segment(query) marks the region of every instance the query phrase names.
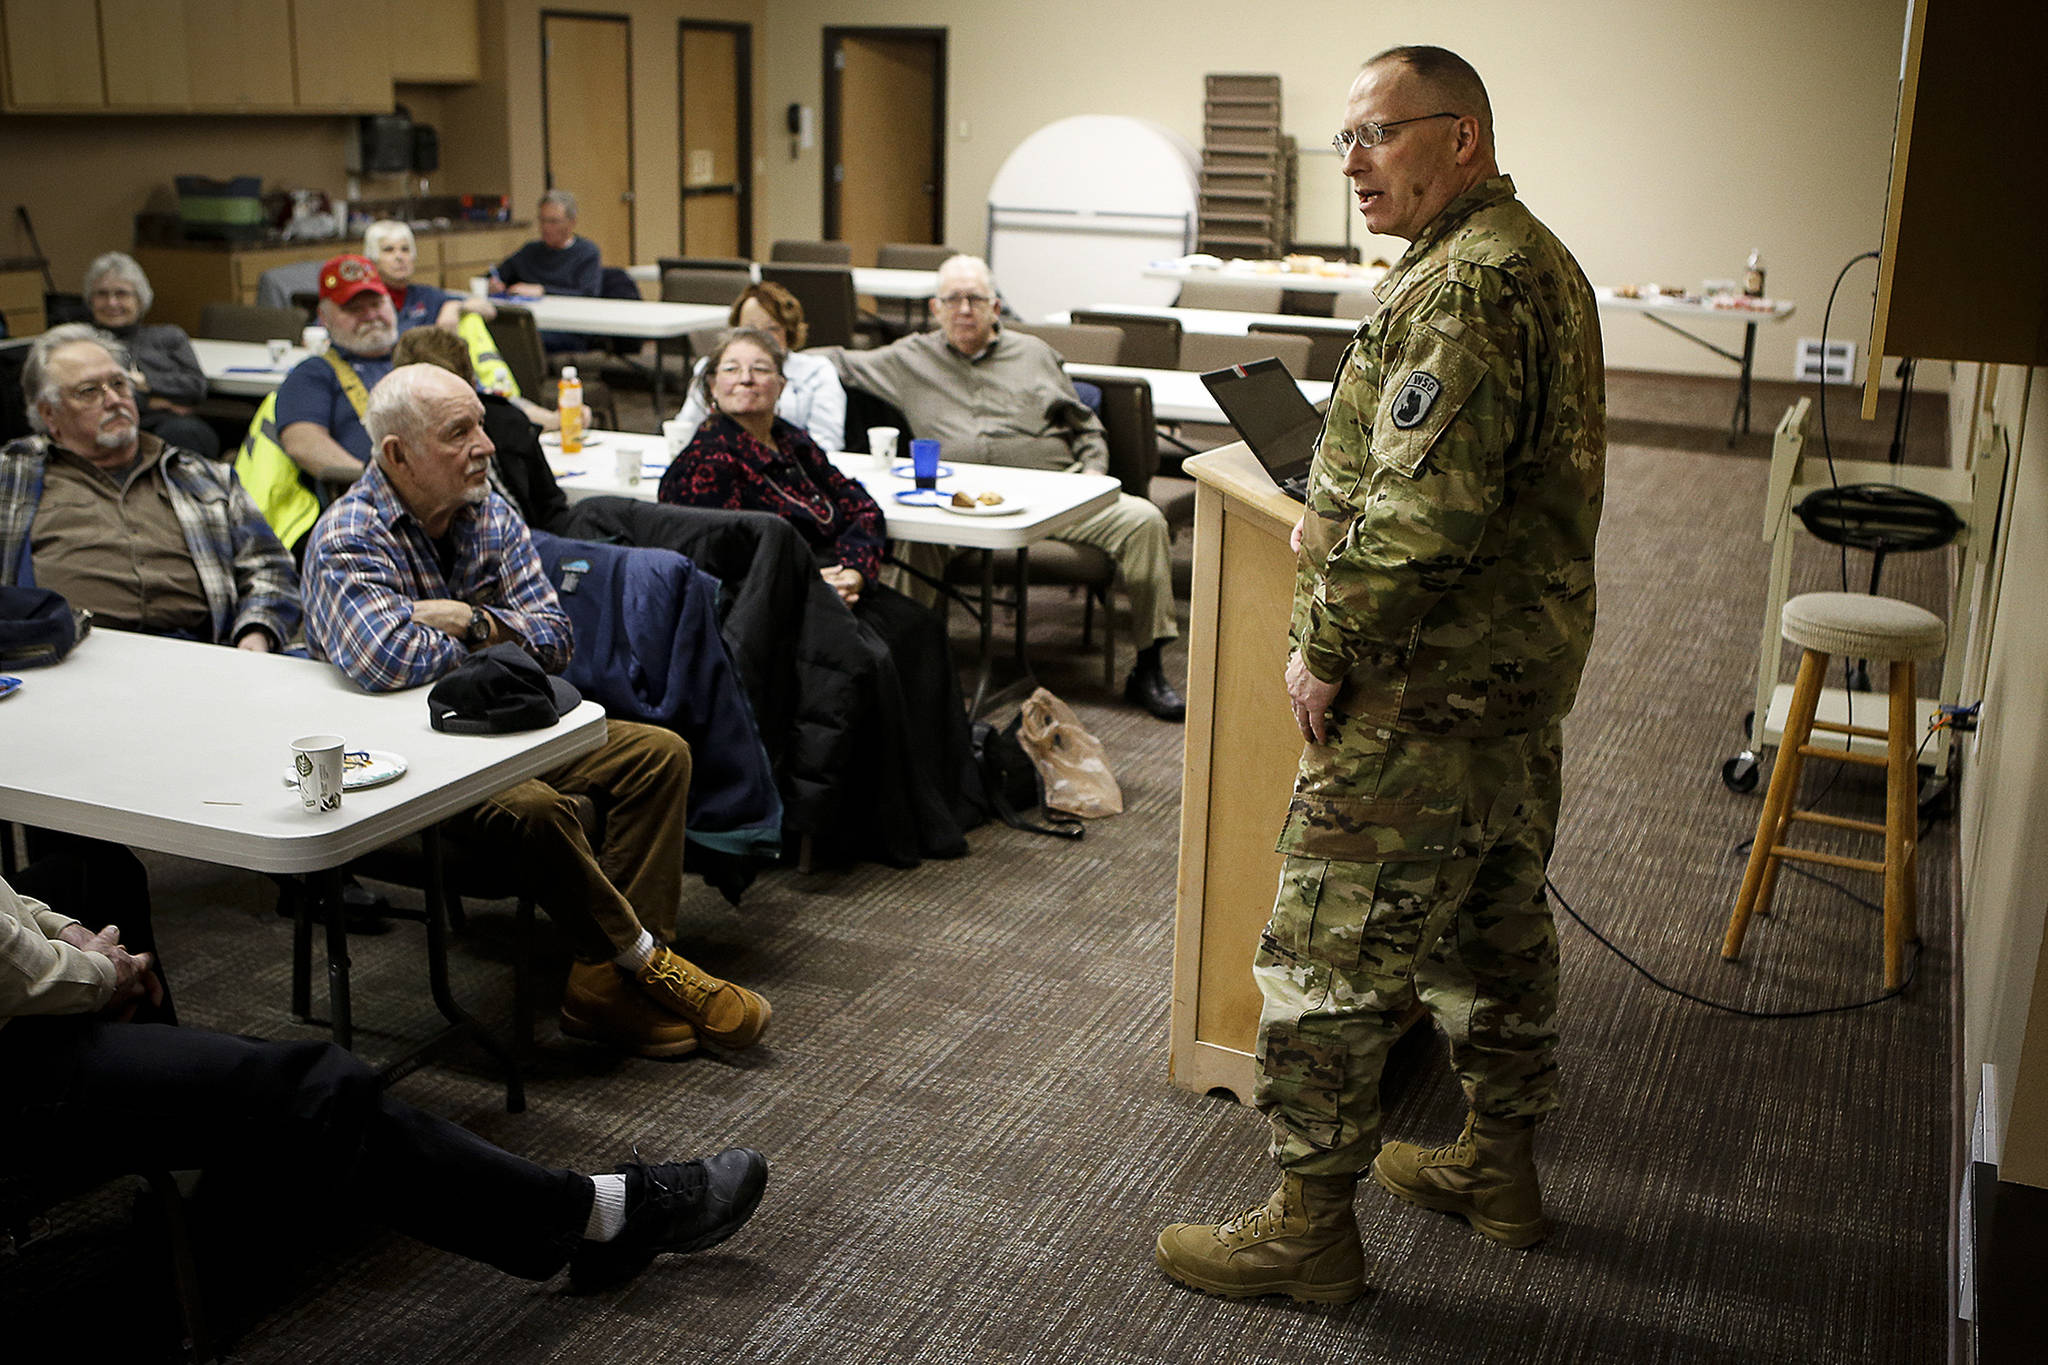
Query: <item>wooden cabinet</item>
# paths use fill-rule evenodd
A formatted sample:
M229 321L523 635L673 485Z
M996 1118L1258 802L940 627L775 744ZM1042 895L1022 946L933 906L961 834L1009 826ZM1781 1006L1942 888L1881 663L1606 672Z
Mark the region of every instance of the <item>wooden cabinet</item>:
M45 329L44 301L45 281L39 268L23 266L0 268L0 319L4 319L8 336L16 338L34 336Z
M396 8L402 8L405 18L406 42L389 56L394 65L389 75L393 81L428 84L455 84L475 82L480 78L481 68L477 0L388 0Z
M428 83L474 83L481 71L477 0L96 0L0 0L6 78L0 108L19 112L372 113L391 111L394 80ZM395 45L386 41L388 12L405 38Z
M393 104L391 71L386 51L386 32L357 0L293 0L293 36L298 106L303 109L342 112L390 113Z
M2048 215L2048 190L2018 148L2037 147L2048 130L2048 84L2037 69L2048 34L2048 7L2029 5L2000 9L1988 33L1985 7L1956 0L1916 0L1910 11L1863 414L1873 418L1886 355L2041 366L2048 363L2048 254L2040 249L2041 224Z
M0 17L5 20L6 76L6 107L13 110L63 112L105 108L97 8L74 0L0 0Z
M291 9L272 0L183 0L191 106L195 112L271 112L292 110L295 105L295 91Z
M98 0L107 108L114 111L181 108L190 106L193 96L188 50L188 36L183 6L166 0Z

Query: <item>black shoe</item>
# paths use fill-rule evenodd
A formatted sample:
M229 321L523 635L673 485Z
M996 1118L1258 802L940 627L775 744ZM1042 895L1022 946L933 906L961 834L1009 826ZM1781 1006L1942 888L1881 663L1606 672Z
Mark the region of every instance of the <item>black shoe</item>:
M1186 708L1184 699L1174 690L1157 664L1147 665L1142 663L1133 668L1127 679L1123 695L1126 701L1143 709L1156 718L1172 722L1184 722Z
M622 1164L614 1169L627 1178L626 1223L618 1237L608 1242L582 1241L570 1259L570 1288L577 1292L593 1292L621 1283L640 1273L658 1254L697 1252L723 1242L747 1222L759 1204L767 1177L766 1158L751 1149L731 1148L707 1159L652 1165L636 1162Z

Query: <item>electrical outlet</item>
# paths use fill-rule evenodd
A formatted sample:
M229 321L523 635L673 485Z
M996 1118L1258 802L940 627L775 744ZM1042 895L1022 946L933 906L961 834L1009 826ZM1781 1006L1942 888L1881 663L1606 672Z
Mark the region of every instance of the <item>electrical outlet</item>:
M1855 363L1856 344L1851 341L1830 339L1825 348L1825 383L1844 384L1852 382ZM1804 383L1823 379L1822 341L1816 338L1800 338L1797 344L1794 379Z

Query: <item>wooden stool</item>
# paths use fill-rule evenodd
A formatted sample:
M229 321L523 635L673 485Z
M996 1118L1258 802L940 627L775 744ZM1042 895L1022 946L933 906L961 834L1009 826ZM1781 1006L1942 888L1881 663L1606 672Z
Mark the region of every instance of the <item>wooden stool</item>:
M1737 959L1752 914L1769 912L1780 861L1790 859L1884 875L1884 976L1887 990L1902 984L1904 945L1917 931L1916 661L1942 654L1946 633L1941 619L1917 606L1884 597L1827 591L1801 595L1784 603L1781 635L1804 651L1746 874L1724 939L1722 958ZM1794 809L1803 760L1809 757L1887 769L1886 819L1882 824ZM1836 656L1889 661L1889 726L1883 730L1814 720L1828 663ZM1882 862L1788 847L1784 841L1794 820L1881 835L1886 843ZM1809 743L1815 730L1888 741L1884 758Z

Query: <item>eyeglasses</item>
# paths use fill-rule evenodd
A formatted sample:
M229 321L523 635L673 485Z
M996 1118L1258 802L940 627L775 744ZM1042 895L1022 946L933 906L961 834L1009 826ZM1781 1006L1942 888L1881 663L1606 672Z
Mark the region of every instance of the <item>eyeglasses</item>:
M780 373L772 364L760 363L744 366L737 362L725 362L720 365L715 372L721 378L736 378L744 375L756 380L777 377Z
M1386 142L1388 130L1416 122L1445 118L1462 118L1458 113L1441 112L1428 115L1386 122L1364 122L1357 129L1341 130L1331 138L1331 147L1340 154L1347 154L1354 144L1369 149Z
M132 382L126 375L117 374L107 378L77 385L65 391L65 396L79 407L87 407L103 404L110 395L117 399L126 399L132 392Z
M961 292L937 296L937 303L946 308L958 308L963 307L976 308L992 304L994 300L992 296L986 294Z

